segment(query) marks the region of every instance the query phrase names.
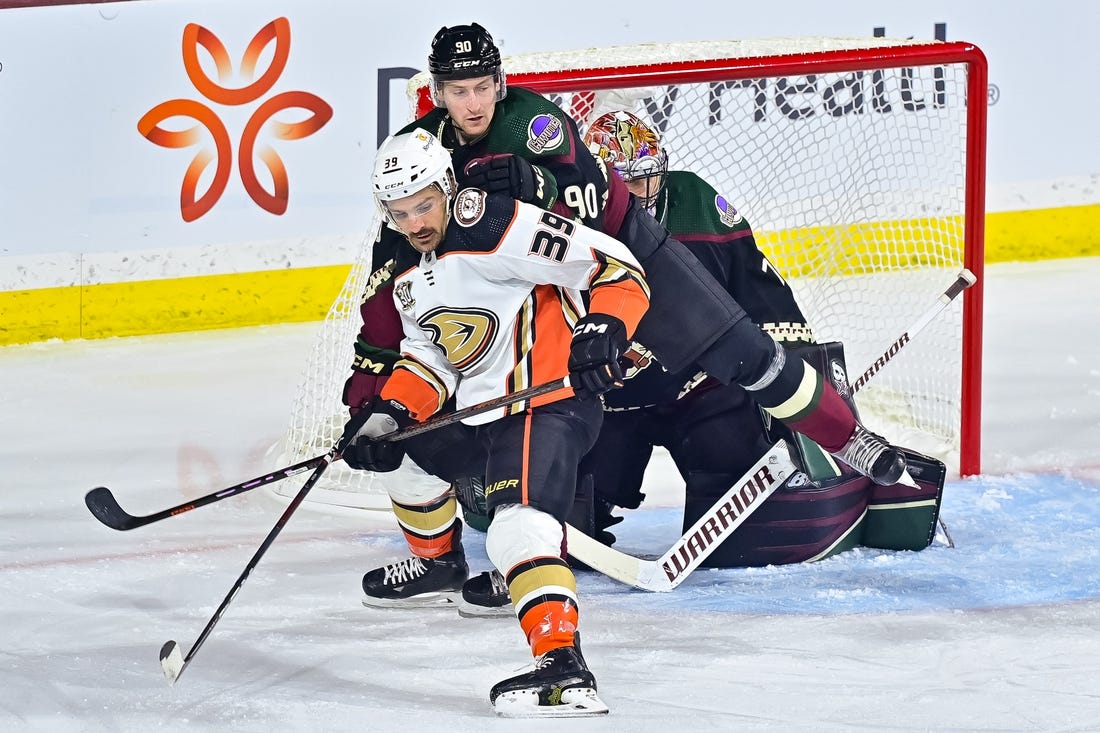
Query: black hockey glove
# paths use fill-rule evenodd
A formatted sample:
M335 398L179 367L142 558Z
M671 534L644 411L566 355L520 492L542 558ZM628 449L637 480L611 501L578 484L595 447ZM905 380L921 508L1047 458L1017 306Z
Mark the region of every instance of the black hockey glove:
M544 185L542 173L523 158L512 154L495 154L471 160L465 167L462 185L475 187L490 193L504 194L516 199L530 203L537 203L543 195Z
M606 314L592 313L580 319L573 331L568 363L570 382L577 397L583 399L590 399L616 387L622 386L623 371L619 361L627 345L626 325L619 319Z
M409 414L407 408L395 401L375 397L370 405L359 410L346 424L338 446L344 461L350 468L378 472L389 472L397 469L403 460L404 450L400 442L387 441L380 438L416 422Z

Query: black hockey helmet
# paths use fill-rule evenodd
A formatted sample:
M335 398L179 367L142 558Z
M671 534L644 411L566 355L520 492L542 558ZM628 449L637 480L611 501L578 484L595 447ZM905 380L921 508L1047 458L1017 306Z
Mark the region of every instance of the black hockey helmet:
M498 85L497 101L506 97L506 80L502 69L500 52L490 33L477 23L441 28L434 37L428 59L429 72L432 78L431 88L433 101L437 106L442 106L442 84L446 81L492 76Z

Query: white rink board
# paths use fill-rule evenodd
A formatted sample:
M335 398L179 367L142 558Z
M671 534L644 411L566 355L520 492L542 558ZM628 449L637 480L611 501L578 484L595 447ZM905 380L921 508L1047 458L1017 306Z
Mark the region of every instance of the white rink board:
M493 32L506 55L635 43L810 35L869 36L879 27L888 37L972 41L988 55L993 96L989 124L989 210L1013 210L1100 202L1100 146L1091 144L1100 97L1079 91L1079 79L1100 65L1100 49L1082 35L1100 20L1098 6L1065 2L930 2L900 7L871 2L816 3L808 0L784 3L783 12L762 13L752 5L727 4L717 16L712 3L685 1L670 13L667 3L644 0L623 7L601 6L597 23L590 5L578 5L577 19L531 23L523 6L471 13L434 0L413 4L387 3L384 8L348 0L208 2L181 0L0 10L0 168L6 180L0 201L0 290L76 285L80 261L99 256L94 283L190 275L197 261L204 275L348 263L371 215L367 174L379 136L405 120L404 78L395 76L380 90L377 82L384 70L423 68L431 36L440 25L480 21ZM171 99L204 100L184 72L180 38L187 23L201 24L222 42L233 67L221 83L236 88L251 80L238 69L246 45L261 28L280 16L289 22L291 42L287 65L269 94L301 90L324 100L334 114L319 130L301 139L270 141L288 170L289 199L286 213L277 216L256 206L243 187L236 158L224 194L208 213L192 223L180 218L180 184L194 151L159 147L139 135L136 122L154 106ZM236 140L256 105L226 106L206 101ZM208 74L216 76L209 52L197 53ZM273 54L269 47L259 57L257 75L266 67ZM302 109L281 114L281 121L302 121ZM379 107L389 107L388 119L378 125ZM189 125L177 117L173 130ZM1035 100L1065 100L1053 106Z

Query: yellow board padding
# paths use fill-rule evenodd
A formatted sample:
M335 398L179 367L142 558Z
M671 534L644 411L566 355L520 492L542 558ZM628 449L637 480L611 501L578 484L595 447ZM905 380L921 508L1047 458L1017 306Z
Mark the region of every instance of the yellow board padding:
M946 257L958 255L963 247L963 218L959 216L895 221L807 227L777 231L763 231L754 233L757 243L784 277L809 277L858 275L879 271L885 267L899 269L940 262ZM829 257L822 259L818 253L828 248Z
M0 345L59 339L94 338L203 330L323 319L346 278L351 266L332 266L186 278L0 292ZM905 243L962 240L962 217L930 217L905 221L756 232L758 243L784 276L827 273L809 272L805 250L826 239L846 242L842 255L831 262L829 274L853 274L867 271L876 255L874 242L889 240ZM986 214L985 263L1100 256L1100 204ZM931 253L909 246L902 248L906 262L894 261L892 267L931 258Z
M81 339L80 321L82 289L77 286L13 291L0 291L0 345L37 342L56 338L66 340Z
M0 344L27 343L52 339L98 338L240 327L275 323L314 321L322 319L347 278L351 266L332 266L72 287L0 292Z
M1000 213L991 213L986 215L986 262L1030 261L1095 256L1100 255L1100 204Z
M894 242L893 252L905 252L904 261L896 260L888 264L893 267L937 261L931 249L923 250L913 243L948 242L961 249L964 222L960 216L881 222L756 232L757 242L784 276L854 275L878 270L876 258L883 242ZM985 220L985 263L1057 259L1100 255L1100 204L1036 210L988 213ZM840 255L831 259L825 272L814 268L807 253L826 242L844 242Z

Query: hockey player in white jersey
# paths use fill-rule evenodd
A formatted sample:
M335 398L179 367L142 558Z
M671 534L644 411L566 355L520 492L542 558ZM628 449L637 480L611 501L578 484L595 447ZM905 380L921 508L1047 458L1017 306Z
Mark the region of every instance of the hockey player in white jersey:
M378 440L387 433L423 420L452 403L458 409L569 375L571 387L467 421L437 445L444 453L464 449L472 461L484 461L488 510L493 518L486 537L486 552L508 583L518 620L536 661L535 670L499 682L489 693L494 709L501 715L593 715L607 712L578 646L579 613L575 578L565 560L563 522L573 502L578 462L595 442L603 418L600 400L590 398L622 383L620 356L648 305L648 288L640 266L623 244L576 221L512 199L469 189L456 193L450 154L426 131L418 130L388 138L379 150L373 177L375 198L388 224L402 233L411 246L399 248L394 267L394 298L402 323L401 357L378 397L349 421L340 445L346 462L357 469L392 470L401 460L402 444ZM457 545L458 522L433 527L433 515L454 517L453 497L446 486L439 496L412 501L408 489L391 492L403 530L430 545L440 534L448 537L439 550ZM404 585L426 575L399 562L363 579L368 595L402 597ZM443 554L413 559L418 563L447 562ZM417 463L434 457L421 440Z

